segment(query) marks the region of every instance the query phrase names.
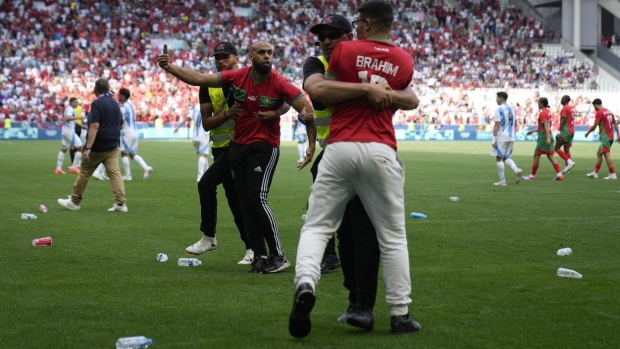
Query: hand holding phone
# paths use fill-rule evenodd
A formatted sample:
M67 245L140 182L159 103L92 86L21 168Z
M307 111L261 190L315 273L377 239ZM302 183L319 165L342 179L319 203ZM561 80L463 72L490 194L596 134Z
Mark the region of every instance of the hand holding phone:
M163 50L163 54L168 54L168 51L167 44L164 44Z

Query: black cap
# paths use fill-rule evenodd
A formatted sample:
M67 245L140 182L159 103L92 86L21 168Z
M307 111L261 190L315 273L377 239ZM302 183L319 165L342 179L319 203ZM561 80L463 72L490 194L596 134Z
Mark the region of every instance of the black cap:
M593 100L592 104L595 105L602 105L602 100L598 98L597 98Z
M229 42L220 42L214 46L214 53L210 56L214 56L220 54L232 54L236 56L238 55L236 47L231 43Z
M353 30L351 23L344 16L335 14L330 14L325 17L320 23L315 25L310 28L310 32L314 34L318 34L321 29L324 28L339 29L343 30L347 33L351 33Z

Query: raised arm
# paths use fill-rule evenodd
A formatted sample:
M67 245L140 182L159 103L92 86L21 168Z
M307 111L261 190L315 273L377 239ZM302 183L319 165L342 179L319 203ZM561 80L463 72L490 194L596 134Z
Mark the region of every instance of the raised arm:
M217 74L202 74L189 69L176 66L171 64L169 55L165 54L158 55L158 64L160 67L180 80L190 85L194 86L217 87L221 86L219 79Z

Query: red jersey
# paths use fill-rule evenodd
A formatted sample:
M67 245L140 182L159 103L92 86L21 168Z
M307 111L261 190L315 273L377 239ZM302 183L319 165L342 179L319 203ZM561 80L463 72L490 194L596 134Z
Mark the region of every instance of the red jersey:
M573 107L571 107L571 106L567 104L562 108L560 116L562 117L566 117L566 120L565 127L567 127L568 131L570 134L574 134L574 112Z
M269 122L259 121L254 113L261 111L277 110L285 102L291 104L298 99L303 97L301 90L288 81L274 70L273 70L260 81L254 80L251 74L251 67L245 67L237 70L228 70L217 73L221 85L225 87L231 86L233 90L232 97L243 106L242 113L235 119L235 134L233 142L240 144L248 144L256 142L266 143L274 147L280 147L280 125L279 118Z
M411 81L413 74L413 59L408 53L386 40L374 37L367 40L345 41L338 43L332 54L326 74L344 82L381 83L387 84L394 90L401 90L406 88ZM396 150L396 141L394 129L392 122L393 110L389 107L382 110L377 110L372 107L366 98L346 100L335 105L335 110L331 118L329 144L342 141L363 142L376 142L386 144Z
M605 108L600 108L596 113L595 120L595 124L598 125L600 132L600 137L601 141L614 141L614 129L615 119L614 114Z
M550 110L547 108L543 108L545 109L542 109L539 115L538 122L538 132L540 136L547 136L543 133L545 132L544 125L542 124L546 123L549 127L549 134L550 136L552 131L550 123L551 119L551 115L552 117Z

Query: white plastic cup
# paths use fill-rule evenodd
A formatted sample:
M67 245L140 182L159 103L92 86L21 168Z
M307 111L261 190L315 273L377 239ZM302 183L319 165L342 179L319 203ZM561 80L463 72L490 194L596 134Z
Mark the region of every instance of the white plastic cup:
M45 213L49 212L48 211L47 207L45 205L41 204L39 207L39 211Z
M450 197L449 199L454 202L458 202L459 201L459 197Z
M168 260L168 256L167 255L163 253L159 253L157 256L157 260L160 262L166 262Z
M572 254L572 249L569 247L565 248L563 248L558 250L557 253L558 256L564 256Z

